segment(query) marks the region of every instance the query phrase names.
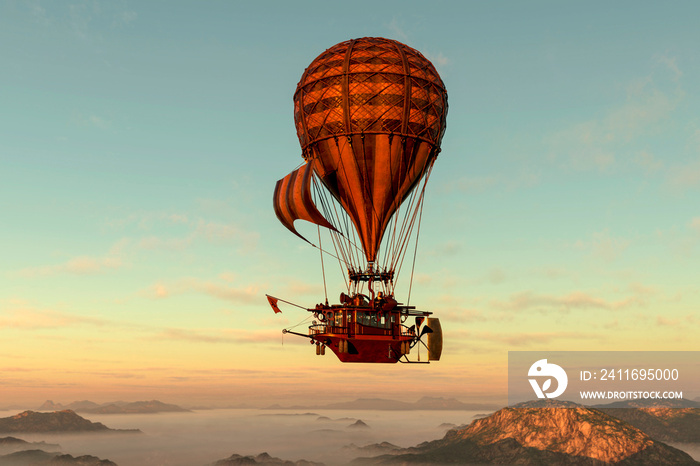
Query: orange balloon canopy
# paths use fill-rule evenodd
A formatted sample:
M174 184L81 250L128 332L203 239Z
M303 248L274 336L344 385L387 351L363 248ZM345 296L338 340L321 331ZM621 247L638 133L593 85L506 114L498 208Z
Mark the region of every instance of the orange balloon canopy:
M381 38L361 38L340 43L330 48L317 57L304 72L294 95L294 113L297 132L304 158L326 187L348 214L359 236L367 261L374 262L385 230L392 216L431 166L439 151L446 124L447 96L443 83L432 63L419 52L397 41Z

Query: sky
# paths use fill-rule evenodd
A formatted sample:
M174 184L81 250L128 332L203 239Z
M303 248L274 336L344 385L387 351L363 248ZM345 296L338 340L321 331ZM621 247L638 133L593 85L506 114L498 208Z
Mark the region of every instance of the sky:
M229 406L328 402L369 396L414 401L423 395L506 402L508 351L637 350L700 350L700 113L700 31L697 27L700 2L613 2L423 2L65 1L1 1L0 7L0 404L55 402L158 399L194 406ZM344 40L368 36L393 38L417 49L434 63L446 86L449 103L446 133L427 190L410 303L441 318L445 341L442 361L428 365L343 365L333 356L318 357L305 339L281 335L281 329L299 324L308 314L289 305L275 316L265 300L266 293L310 307L324 299L319 253L290 233L276 220L271 203L274 184L303 161L293 122L292 94L306 66L324 50ZM340 271L327 272L330 301L346 288ZM396 288L399 299L408 292L405 281Z

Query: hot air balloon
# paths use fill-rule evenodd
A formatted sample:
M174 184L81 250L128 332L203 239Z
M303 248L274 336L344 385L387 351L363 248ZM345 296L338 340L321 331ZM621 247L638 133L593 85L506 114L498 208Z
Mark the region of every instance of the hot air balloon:
M446 126L447 96L443 82L431 62L415 49L394 40L382 38L360 38L339 43L319 55L305 70L294 94L294 118L304 164L276 183L273 199L274 210L281 223L293 233L308 242L294 227L295 220L306 220L328 231L332 242L325 248L320 244L321 255L334 256L347 272L347 290L340 295L339 304L328 305L328 300L310 309L315 319L307 334L283 331L308 338L321 355L329 347L342 362L412 362L408 356L415 345L427 346L429 360L438 360L442 349L442 335L438 319L430 317L432 313L399 303L394 293L406 253L413 238L417 246L426 183L438 154ZM278 299L267 296L276 312ZM427 345L421 340L427 334Z

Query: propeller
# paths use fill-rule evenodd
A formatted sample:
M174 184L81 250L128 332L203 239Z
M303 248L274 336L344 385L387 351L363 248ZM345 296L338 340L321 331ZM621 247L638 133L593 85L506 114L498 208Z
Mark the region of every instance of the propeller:
M411 347L413 347L419 343L423 345L428 350L427 344L421 340L423 336L429 333L435 333L432 329L426 325L423 325L418 334L417 338L411 342ZM415 317L416 325L410 328L420 328L420 326L423 322L425 318L423 317Z

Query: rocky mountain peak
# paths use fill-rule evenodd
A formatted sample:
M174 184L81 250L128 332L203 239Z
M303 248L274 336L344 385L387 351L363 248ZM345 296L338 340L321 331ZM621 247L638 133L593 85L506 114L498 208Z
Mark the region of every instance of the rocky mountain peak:
M476 420L464 429L451 431L448 435L463 439L470 438L482 444L492 444L504 439L512 438L522 446L579 456L583 456L614 463L653 445L652 439L638 429L597 410L581 407L579 408L505 408L486 418Z

